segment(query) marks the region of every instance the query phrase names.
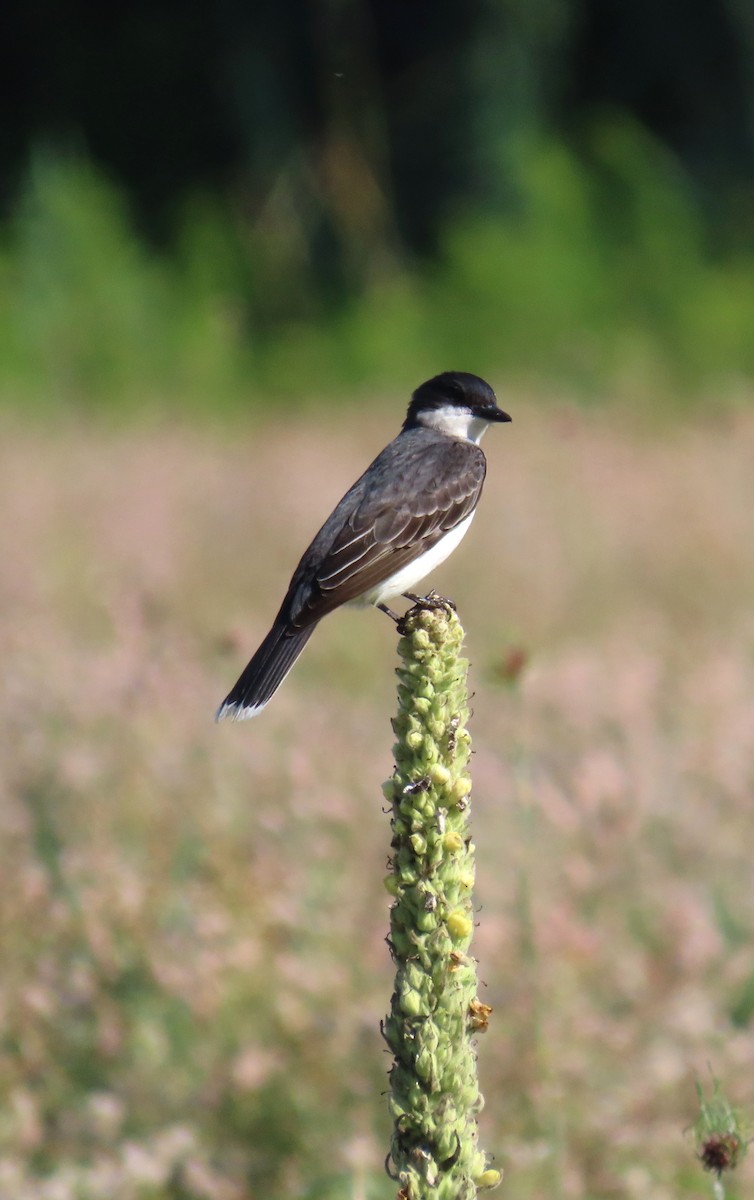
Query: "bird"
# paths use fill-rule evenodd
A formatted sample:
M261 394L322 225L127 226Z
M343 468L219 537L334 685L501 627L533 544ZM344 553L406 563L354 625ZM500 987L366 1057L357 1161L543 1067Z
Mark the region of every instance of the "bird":
M264 709L294 665L320 620L343 604L372 605L398 620L386 602L400 596L421 602L412 589L450 555L468 531L480 497L486 473L486 458L478 442L491 424L512 420L498 405L493 388L476 374L455 371L440 373L414 390L400 431L345 494L303 554L269 633L217 710L216 721L251 719Z

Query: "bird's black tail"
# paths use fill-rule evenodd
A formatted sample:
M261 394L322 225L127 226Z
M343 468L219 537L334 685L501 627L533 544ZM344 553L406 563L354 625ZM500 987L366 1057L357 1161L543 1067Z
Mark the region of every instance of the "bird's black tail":
M264 708L293 666L315 628L316 623L301 629L291 629L288 625L276 623L255 653L231 691L217 710L216 721L224 719L242 720L251 718Z

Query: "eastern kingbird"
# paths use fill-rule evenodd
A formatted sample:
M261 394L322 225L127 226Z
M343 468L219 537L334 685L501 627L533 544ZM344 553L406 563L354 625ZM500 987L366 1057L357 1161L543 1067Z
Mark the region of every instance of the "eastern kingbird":
M395 617L385 602L400 595L416 601L410 590L454 551L471 524L485 478L486 459L478 443L490 423L512 420L499 408L492 388L481 378L465 372L445 372L421 385L413 394L402 429L343 497L302 557L272 628L217 712L216 719L250 719L263 709L286 677L321 618L345 603L375 606Z

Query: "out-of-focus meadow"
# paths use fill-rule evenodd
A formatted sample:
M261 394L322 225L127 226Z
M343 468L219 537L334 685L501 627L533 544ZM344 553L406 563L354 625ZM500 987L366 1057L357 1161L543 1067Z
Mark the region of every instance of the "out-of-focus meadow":
M214 726L212 711L266 629L298 554L332 503L398 426L405 398L391 394L374 407L220 428L153 422L115 431L82 420L43 430L6 417L0 447L2 834L0 1196L21 1200L232 1200L248 1197L386 1197L395 1191L380 1169L387 1149L386 1054L378 1031L393 981L385 937L389 899L382 886L389 836L380 785L390 772L396 634L381 613L349 611L327 618L271 707L252 724ZM504 1188L521 1200L675 1200L711 1194L687 1130L697 1114L694 1080L718 1076L732 1102L751 1106L754 878L754 415L744 409L662 426L498 390L515 423L488 435L489 482L465 545L432 581L458 601L471 667L479 918L475 947L493 1020L479 1047L483 1092L482 1141L506 1172ZM744 1161L725 1194L751 1195L754 1169Z

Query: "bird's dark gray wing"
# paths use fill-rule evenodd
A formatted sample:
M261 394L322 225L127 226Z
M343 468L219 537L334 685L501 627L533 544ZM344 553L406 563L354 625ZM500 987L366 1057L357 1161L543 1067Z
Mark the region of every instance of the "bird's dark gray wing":
M484 482L486 463L482 450L473 443L450 439L428 430L413 429L398 435L347 493L305 553L293 577L279 616L298 629L310 625L337 607L359 597L434 546L446 534L473 512Z

